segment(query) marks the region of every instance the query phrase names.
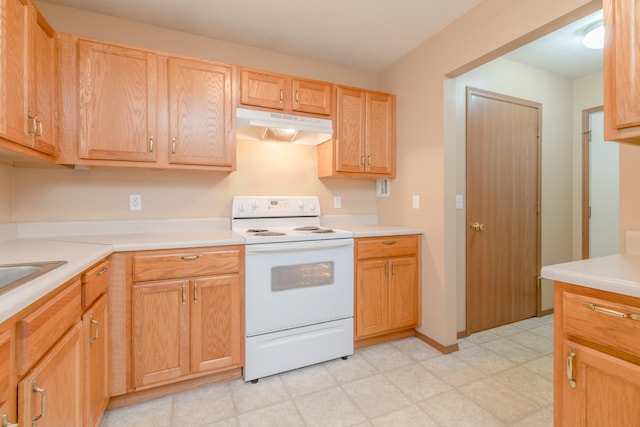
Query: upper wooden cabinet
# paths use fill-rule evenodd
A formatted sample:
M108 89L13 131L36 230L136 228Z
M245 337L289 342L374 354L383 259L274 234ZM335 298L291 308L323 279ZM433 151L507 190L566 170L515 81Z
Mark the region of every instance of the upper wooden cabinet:
M235 155L234 145L230 143L234 138L231 86L232 67L200 61L174 58L168 58L169 135L170 141L169 162L173 164L184 164L233 167Z
M1 147L43 159L51 160L56 151L56 90L57 72L55 56L55 32L32 4L25 0L7 0L0 3L0 14L2 21L0 28L1 46L0 61L3 71L0 75L0 102L3 112L0 116L0 138L4 138Z
M81 159L155 162L157 158L156 95L156 56L151 52L80 39L78 43L78 154Z
M161 53L95 41L80 39L70 34L59 34L57 44L62 73L60 80L63 117L61 123L61 153L57 163L93 166L127 166L170 169L193 169L231 171L235 169L235 120L233 112L232 66L204 61L168 56Z
M638 80L638 69L640 69L640 44L636 41L640 40L640 24L636 0L603 0L604 20L606 36L603 56L604 90L604 139L640 144L640 80Z
M395 96L390 94L369 91L353 88L338 86L334 140L320 144L318 154L318 173L320 177L340 176L362 178L378 178L395 177L395 154L396 150L395 131Z
M240 102L242 104L277 110L324 115L332 115L332 83L303 79L262 71L247 69L241 69Z

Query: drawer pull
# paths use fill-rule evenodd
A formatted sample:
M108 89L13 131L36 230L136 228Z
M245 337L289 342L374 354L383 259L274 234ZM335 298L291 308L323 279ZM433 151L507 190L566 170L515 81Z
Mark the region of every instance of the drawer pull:
M201 255L190 255L186 256L182 256L179 258L186 261L191 260L196 260L201 258Z
M100 270L96 271L95 275L98 276L100 276L107 272L107 268L106 267L102 267Z
M90 323L94 325L95 335L94 337L90 337L89 342L91 344L93 344L99 337L99 324L98 320L93 319L93 315L91 313L90 318Z
M11 423L8 421L8 417L7 413L3 413L2 418L2 427L19 427L18 424Z
M600 307L594 304L590 303L585 303L585 306L590 309L597 312L617 317L624 318L631 318L635 320L640 319L640 316L636 315L631 315L611 309Z
M576 352L575 348L572 348L568 357L567 356L566 368L566 372L569 383L571 388L576 388L576 381L573 374L573 362L576 356Z
M382 243L385 245L393 245L397 243L397 241L383 241Z
M46 390L37 386L37 380L32 381L32 388L34 392L42 394L41 399L41 414L36 416L32 419L32 426L36 425L38 420L45 416L46 410Z

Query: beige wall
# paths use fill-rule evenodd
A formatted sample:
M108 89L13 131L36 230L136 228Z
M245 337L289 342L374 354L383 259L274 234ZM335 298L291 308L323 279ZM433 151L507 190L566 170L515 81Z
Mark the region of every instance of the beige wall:
M473 87L527 100L542 104L542 178L541 264L545 265L568 261L572 259L572 212L573 178L571 174L573 161L572 120L573 87L572 80L550 72L505 59L499 58L456 78L456 139L457 143L456 162L456 193L465 195L466 177L465 171L466 161L466 86ZM458 331L466 330L465 236L467 228L466 219L466 210L457 210L456 246L457 250L457 293ZM549 282L542 285L541 310L553 309L553 285Z
M7 223L12 221L12 210L13 196L12 192L13 186L13 168L5 165L0 164L0 224Z
M230 217L231 197L239 195L316 195L320 197L322 214L376 214L375 182L362 180L318 180L317 175L317 147L258 141L239 141L237 145L237 171L230 174L219 173L125 169L98 169L92 170L14 168L15 193L13 205L13 220L17 222L42 221L187 218ZM142 211L128 211L129 194L142 194ZM333 209L333 195L342 196L343 209Z
M603 106L603 72L599 72L579 79L574 80L573 85L574 100L573 121L573 180L574 184L573 205L573 260L577 260L582 258L582 152L582 110Z
M385 70L380 76L380 89L396 93L398 97L398 176L392 183L391 198L379 200L377 213L382 221L400 220L404 224L423 227L426 231L423 255L423 290L422 294L423 320L420 331L444 345L455 345L457 328L456 215L455 207L456 167L455 108L445 107L445 100L455 100L455 85L447 81L447 76L455 77L537 37L600 8L602 2L582 0L523 0L515 2L508 0L484 0L478 6ZM411 209L411 194L420 194L425 202L422 209Z
M640 230L640 193L638 190L638 184L640 181L640 146L627 144L620 144L619 158L620 164L620 253L626 253L626 241L625 232L631 230Z

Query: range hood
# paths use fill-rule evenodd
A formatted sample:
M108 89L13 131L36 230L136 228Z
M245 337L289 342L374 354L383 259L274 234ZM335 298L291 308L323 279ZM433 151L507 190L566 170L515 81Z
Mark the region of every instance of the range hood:
M308 145L318 145L329 140L333 137L333 125L332 120L257 110L242 108L236 108L236 117L237 139L286 142Z

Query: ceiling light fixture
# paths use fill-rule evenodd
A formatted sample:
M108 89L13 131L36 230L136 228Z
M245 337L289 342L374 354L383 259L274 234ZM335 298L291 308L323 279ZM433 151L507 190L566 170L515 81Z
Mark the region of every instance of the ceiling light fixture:
M604 28L601 20L593 25L587 28L586 33L583 39L583 43L587 48L594 49L602 49L604 45Z

